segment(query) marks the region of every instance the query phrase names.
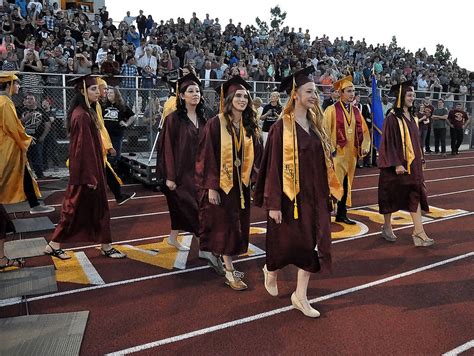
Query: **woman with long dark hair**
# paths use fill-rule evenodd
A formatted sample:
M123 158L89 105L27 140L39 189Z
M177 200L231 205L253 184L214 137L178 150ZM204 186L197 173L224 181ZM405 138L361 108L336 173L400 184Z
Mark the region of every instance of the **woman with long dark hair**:
M225 272L226 284L235 290L244 290L248 286L242 281L243 273L236 271L232 263L232 256L239 255L247 252L249 239L250 219L250 186L259 163L262 149L259 130L256 120L256 113L253 108L249 91L250 85L240 77L234 77L221 85L221 103L219 115L209 120L204 130L204 135L200 143L196 165L196 181L198 192L200 227L199 233L201 250L211 252L216 255L222 255L225 265Z
M72 258L60 248L61 243L69 242L92 242L101 244L101 255L112 258L125 258L123 254L111 246L110 217L105 187L104 165L97 113L93 109L100 96L99 88L96 78L88 75L71 80L76 88L76 94L73 98L67 113L66 124L70 142L69 149L69 180L62 206L61 218L44 253L64 260Z
M204 107L199 80L194 74L190 73L178 79L177 90L176 110L167 116L162 129L158 143L157 166L157 176L165 181L162 190L166 197L170 213L171 223L171 231L167 242L181 251L189 250L188 246L183 246L177 239L180 230L193 233L195 237L199 237L199 231L198 208L194 178L196 157L199 141L203 133L206 120L204 116ZM218 259L212 256L206 256L200 250L200 257L208 260L211 266L219 273L223 273L222 264L218 264Z
M396 98L393 110L389 112L384 121L381 145L379 152L379 162L378 166L380 170L378 196L379 212L384 215L384 224L382 230L382 237L389 242L395 242L397 238L392 229L391 214L399 210L404 210L410 213L414 226L412 237L415 246L422 247L433 245L435 241L427 236L423 228L421 211L429 211L427 199L427 192L423 174L423 155L420 143L417 117L414 108L415 92L411 80L403 83L392 86L390 93Z
M296 291L291 295L291 301L294 307L309 317L319 317L319 312L310 305L307 298L307 289L311 273L319 272L322 264L329 269L331 264L331 245L330 214L333 196L339 200L342 196L342 188L336 178L331 158L331 150L329 138L323 128L323 115L318 98L318 93L315 84L310 76L315 67L310 66L284 79L280 87L280 91L286 91L290 96L280 118L270 130L262 160L256 187L255 204L267 208L266 264L263 269L266 290L273 296L278 296L277 277L278 270L290 264L298 267Z

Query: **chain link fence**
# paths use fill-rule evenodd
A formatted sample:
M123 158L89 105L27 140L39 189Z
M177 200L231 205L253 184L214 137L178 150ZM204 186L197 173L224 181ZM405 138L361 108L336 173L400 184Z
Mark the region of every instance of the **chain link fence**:
M75 89L69 87L67 83L74 76L66 75L35 73L20 73L21 85L20 93L12 98L16 106L19 117L23 123L28 134L34 137L34 144L29 148L28 157L32 168L37 178L50 177L63 178L69 176L66 164L69 142L66 130L65 119L69 103L75 93ZM163 106L170 94L170 85L158 79L152 88L142 88L140 78L128 78L114 77L115 83L119 88L123 98L128 107L135 113L135 119L132 125L125 129L122 144L122 154L131 157L135 156L147 158L151 153L157 134ZM218 113L219 107L219 95L214 88L220 86L218 81L208 81L203 91L203 95L207 117L211 117ZM268 82L251 82L253 87L252 96L261 98L264 104L269 102L270 93L278 88L278 83ZM474 138L472 134L473 121L464 138L463 148L474 148ZM472 118L473 103L469 97L463 97L463 105ZM361 87L356 89L359 93L363 102L369 97L369 88ZM320 86L321 102L330 96L329 88ZM121 85L123 78L135 83L126 88ZM417 93L417 100L421 101L429 92ZM286 103L287 95L282 94L282 103ZM448 129L446 146L449 147L449 131ZM455 101L450 104L449 110Z

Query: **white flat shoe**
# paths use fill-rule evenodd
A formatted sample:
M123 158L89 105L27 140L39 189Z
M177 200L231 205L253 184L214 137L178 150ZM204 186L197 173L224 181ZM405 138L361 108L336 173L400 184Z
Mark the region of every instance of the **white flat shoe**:
M269 284L268 279L269 281L269 272L266 265L265 264L262 270L264 274L264 284L265 288L270 295L275 297L278 296L278 287L276 279L274 285Z
M313 308L309 305L309 307L304 307L303 305L297 297L295 292L293 292L291 296L291 301L294 308L299 310L300 311L306 316L313 318L318 318L320 315L319 311Z
M189 251L190 249L190 248L183 245L178 242L178 241L175 242L171 241L168 237L167 241L168 245L172 246L179 250L180 251Z

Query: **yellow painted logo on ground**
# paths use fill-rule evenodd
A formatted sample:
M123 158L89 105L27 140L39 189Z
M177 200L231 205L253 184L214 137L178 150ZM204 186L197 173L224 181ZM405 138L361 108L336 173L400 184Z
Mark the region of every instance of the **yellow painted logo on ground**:
M54 264L56 268L56 280L59 282L64 282L82 284L93 284L93 283L88 276L85 271L78 257L79 256L85 255L83 252L77 254L71 251L66 252L71 258L66 260L62 260L58 258L52 258Z
M250 235L257 234L265 234L267 230L266 228L256 227L250 227Z
M163 241L149 244L137 245L132 246L130 245L120 245L116 246L118 250L127 254L127 258L135 260L144 263L171 270L174 268L183 269L186 267L186 262L189 251L179 251L174 247L167 243L167 237ZM192 235L178 235L178 240L183 246L190 247L192 239Z
M253 245L254 244L249 243L248 249L246 253L238 256L241 257L247 257L259 255L265 254L265 251L257 246Z
M336 225L338 230L330 232L332 239L345 239L345 238L361 236L367 233L369 229L366 225L360 222L356 221L356 225L348 225L341 223L335 222L335 218L336 217L332 216L330 221Z

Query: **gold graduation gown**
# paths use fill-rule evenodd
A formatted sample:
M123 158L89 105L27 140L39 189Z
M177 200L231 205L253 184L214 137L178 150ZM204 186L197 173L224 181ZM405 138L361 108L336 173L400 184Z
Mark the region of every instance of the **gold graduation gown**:
M330 138L332 149L336 151L336 153L333 159L336 176L341 184L344 180L344 178L347 174L348 180L347 205L352 206L351 197L352 184L354 176L358 157L365 156L361 154L362 150L369 152L371 143L370 132L362 115L360 113L363 136L363 140L358 150L355 142L356 136L356 120L354 111L359 109L352 107L350 114L350 120L344 120L344 124L345 136L347 141L344 147L340 147L337 143L336 136L336 110L334 105L330 105L324 112L324 126ZM348 132L349 129L353 131L350 135Z
M18 118L14 104L8 96L4 95L0 95L0 204L11 204L27 200L24 190L23 182L24 180L24 170L29 169L27 155L27 151L32 139L26 132L21 122ZM35 191L37 197L41 197L37 183L32 175L32 180Z

